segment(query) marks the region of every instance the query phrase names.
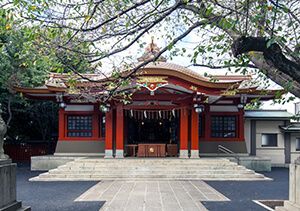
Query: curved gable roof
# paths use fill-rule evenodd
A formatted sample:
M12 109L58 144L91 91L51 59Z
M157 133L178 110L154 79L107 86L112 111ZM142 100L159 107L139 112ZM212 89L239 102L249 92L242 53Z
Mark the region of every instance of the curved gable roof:
M251 76L236 75L232 76L225 76L227 75L220 76L220 75L208 77L204 77L203 75L199 74L192 70L177 64L165 62L157 62L155 63L153 62L148 64L137 72L137 75L160 75L176 77L185 80L194 84L211 88L223 88L225 89L230 87L234 88L239 86L243 81L247 80L251 80Z

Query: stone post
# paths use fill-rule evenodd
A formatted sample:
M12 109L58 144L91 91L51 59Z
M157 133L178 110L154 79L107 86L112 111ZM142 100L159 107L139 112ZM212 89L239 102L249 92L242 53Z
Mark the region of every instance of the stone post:
M288 201L284 201L284 207L276 207L276 210L279 211L287 210L296 211L300 211L300 157L297 158L299 159L295 160L295 163L290 164L289 184L289 199Z
M1 116L1 107L0 109L0 211L21 210L31 210L30 207L22 207L22 203L17 201L16 200L16 164L12 163L10 159L8 159L8 156L4 154L3 143L4 145L4 137L7 131L7 127L5 122L4 121Z

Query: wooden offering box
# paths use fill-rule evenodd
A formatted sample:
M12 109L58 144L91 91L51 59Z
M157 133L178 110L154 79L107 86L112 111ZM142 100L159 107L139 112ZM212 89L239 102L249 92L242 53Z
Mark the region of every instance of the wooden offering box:
M166 155L166 144L138 144L138 157L165 157Z

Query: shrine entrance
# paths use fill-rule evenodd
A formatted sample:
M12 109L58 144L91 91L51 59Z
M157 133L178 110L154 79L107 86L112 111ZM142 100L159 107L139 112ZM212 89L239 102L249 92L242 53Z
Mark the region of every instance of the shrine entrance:
M179 145L179 111L172 110L168 111L137 111L129 110L131 111L126 111L125 118L127 129L125 133L125 139L126 155L133 157L137 156L140 157L165 157L167 156L176 157L178 153Z

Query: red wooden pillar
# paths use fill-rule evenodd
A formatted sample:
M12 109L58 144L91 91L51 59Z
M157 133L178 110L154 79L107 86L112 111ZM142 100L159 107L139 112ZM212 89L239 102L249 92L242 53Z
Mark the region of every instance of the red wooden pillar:
M59 134L58 141L60 141L64 139L65 137L65 115L64 110L65 109L61 108L59 110L59 118L58 122L59 126Z
M199 122L198 124L199 118L199 114L193 109L192 108L191 117L191 158L199 158Z
M105 158L113 158L113 148L112 150L113 144L113 110L111 109L110 111L105 114Z
M180 118L180 158L188 158L188 110L187 108L183 108L181 109Z
M118 158L124 158L124 113L122 104L117 106L116 115L116 153L115 157Z

